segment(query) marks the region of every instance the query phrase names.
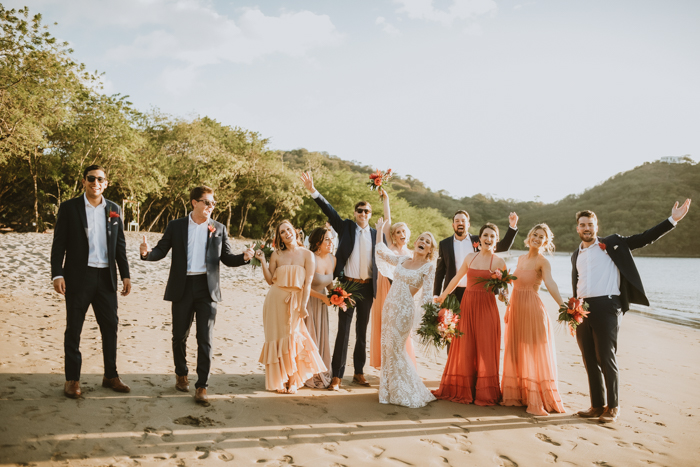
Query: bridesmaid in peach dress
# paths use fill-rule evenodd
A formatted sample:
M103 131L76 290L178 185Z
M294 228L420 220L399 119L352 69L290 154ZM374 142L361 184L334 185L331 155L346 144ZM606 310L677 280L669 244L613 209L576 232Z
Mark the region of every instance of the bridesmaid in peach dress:
M516 269L513 274L518 278L515 282L510 305L505 316L505 341L504 364L502 382L503 406L527 406L527 413L540 416L547 416L549 412L565 413L558 389L555 349L550 320L546 310L539 296L538 291L543 280L552 298L559 304L563 303L557 286L552 277L550 264L542 253L554 251L553 235L547 224L538 224L531 229L525 241L529 249L528 253L519 257Z
M370 360L370 366L381 369L381 333L382 310L393 279L393 268L387 263L383 263L383 267L378 267L377 288L371 311ZM380 189L379 193L383 203L385 223L382 232L385 242L392 253L398 256L413 256L413 252L407 247L411 234L410 230L404 222L399 222L391 225L391 215L389 197L384 189ZM406 342L406 350L413 364L417 367L412 341L410 335Z
M460 305L461 315L457 328L464 334L452 342L439 388L433 392L437 399L448 400L461 403L474 403L481 406L489 406L497 404L500 400L499 367L501 334L500 329L500 318L494 294L485 288L483 283L477 282L478 278L490 278L492 272L506 267L505 262L494 254L499 237L498 229L495 225L488 223L481 227L479 234L480 251L468 254L459 270L436 301L442 302L457 285L463 276L467 274L467 286Z
M265 365L265 382L267 390L275 390L279 393L293 394L310 378L314 375L327 370L315 344L310 335L303 319L308 315L306 311L315 270L314 254L303 247L293 226L290 221L284 220L277 226L274 243L275 250L272 254L268 265L262 251L258 250L255 255L260 260L264 277L271 286L263 306L263 321L265 340L259 361Z

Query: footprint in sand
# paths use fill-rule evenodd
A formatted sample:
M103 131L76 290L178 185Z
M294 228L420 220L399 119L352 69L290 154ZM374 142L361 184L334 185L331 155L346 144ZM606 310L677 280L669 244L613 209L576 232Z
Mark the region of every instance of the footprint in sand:
M537 433L536 436L538 439L544 442L549 443L555 446L560 446L560 443L554 441L548 436L542 433Z
M436 448L446 451L449 451L449 448L446 447L440 443L434 440L430 439L421 439L422 442L425 442Z
M551 463L557 463L558 457L557 455L551 452L547 453L546 462Z
M494 458L494 462L495 462L497 466L504 467L518 467L518 464L513 461L509 458L507 456L501 455L501 456Z

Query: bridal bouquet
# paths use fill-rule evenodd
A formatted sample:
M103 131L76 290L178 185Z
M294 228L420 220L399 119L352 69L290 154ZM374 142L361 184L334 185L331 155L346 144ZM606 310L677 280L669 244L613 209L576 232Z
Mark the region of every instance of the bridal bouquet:
M453 295L448 295L444 302L440 304L431 302L423 305L424 313L417 333L421 338L421 343L426 347L434 346L437 350L443 348L456 337L460 337L463 333L455 329L460 318L460 305L458 299Z
M517 276L511 275L505 267L503 270L497 270L492 273L490 279L482 278L477 278L477 283L485 283L484 287L494 293L500 301L504 302L507 307L509 305L508 294L508 286L512 281L517 280Z
M573 297L569 299L568 303L560 306L559 311L558 322L563 323L568 326L571 335L575 337L577 326L582 323L584 318L589 314L589 305L584 301Z
M247 248L251 248L255 251L262 250L265 256L266 261L269 263L270 258L273 251L272 244L270 240L265 242L257 241L251 245L246 245ZM261 266L261 262L254 256L250 262L253 268L254 269Z
M382 173L378 168L376 172L369 175L369 181L367 184L371 191L378 190L381 188L383 184L387 183L392 177L392 169L389 168L387 171Z
M331 287L330 291L327 296L329 299L332 305L346 312L348 307L354 307L357 299L362 299L361 295L353 292L361 287L360 283L350 282L344 282L337 280Z

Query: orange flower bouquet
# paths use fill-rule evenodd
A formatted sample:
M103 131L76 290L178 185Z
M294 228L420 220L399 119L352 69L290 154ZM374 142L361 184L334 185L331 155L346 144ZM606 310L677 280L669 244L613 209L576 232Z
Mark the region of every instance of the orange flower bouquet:
M508 294L508 287L512 281L517 280L517 276L511 275L508 270L504 268L503 270L498 270L498 269L491 273L491 277L489 279L483 278L477 278L477 283L485 283L484 287L494 293L500 301L504 302L507 307L509 305Z
M353 292L360 288L360 284L352 282L344 282L337 280L331 287L327 296L331 303L331 305L346 311L348 307L354 307L357 299L362 299L362 295Z
M588 316L589 312L589 305L584 301L573 297L569 299L568 304L562 304L559 309L559 313L558 322L566 324L568 327L571 335L575 337L577 326L582 323L584 318Z
M393 177L392 171L393 170L389 168L386 172L381 172L378 168L376 172L369 175L369 181L367 184L371 191L379 190L385 184Z

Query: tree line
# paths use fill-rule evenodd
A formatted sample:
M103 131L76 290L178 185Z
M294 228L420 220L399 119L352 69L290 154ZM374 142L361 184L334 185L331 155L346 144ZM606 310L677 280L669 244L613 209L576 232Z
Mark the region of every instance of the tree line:
M1 36L0 43L0 226L18 231L44 231L53 227L59 203L82 193L82 168L97 162L107 169L110 184L104 196L120 204L126 199L125 222L137 220L143 231L163 231L169 221L187 214L190 188L203 183L215 189L218 204L213 217L227 226L231 235L252 238L269 238L275 224L286 217L306 232L326 221L318 207L305 192L297 176L304 170L313 170L316 186L344 217L352 217L354 203L363 198L372 203L375 218L383 214L380 198L366 187L368 176L375 168L326 154L304 150L282 151L269 149L269 141L257 132L226 125L208 117L185 119L165 114L156 109L145 112L136 109L126 96L102 94L100 74L73 60L68 44L58 42L42 22L41 14L31 15L27 9L9 10L0 5ZM592 209L599 215L601 234L616 232L630 234L642 231L669 215L673 200L699 196L700 166L687 157L682 164L650 163L614 177L592 189L550 204L499 199L480 194L456 199L443 190L433 191L411 175L395 176L389 189L393 221L405 221L416 235L431 230L439 240L452 234L451 217L459 209L465 209L471 214L472 234L487 220L506 229L510 211L519 213L521 231L513 248L523 249L522 241L530 226L546 221L553 230L558 251L572 251L578 244L574 215L577 210ZM672 237L643 250L646 255L700 256L700 246L691 240L700 223L693 209Z

